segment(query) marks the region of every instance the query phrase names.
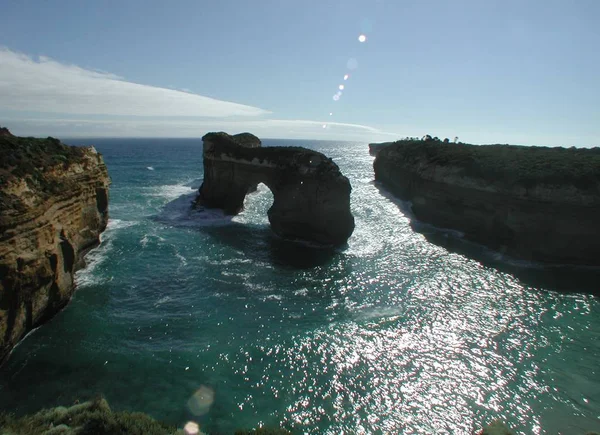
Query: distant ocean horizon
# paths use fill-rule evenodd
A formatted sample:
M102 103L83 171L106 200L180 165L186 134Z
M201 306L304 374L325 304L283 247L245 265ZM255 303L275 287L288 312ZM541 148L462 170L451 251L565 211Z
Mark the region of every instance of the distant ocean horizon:
M187 421L196 421L203 431L226 433L263 426L282 427L304 433L452 433L469 434L496 419L504 420L515 432L542 434L600 432L600 300L590 293L597 289L597 271L581 268L565 270L517 261L466 242L454 235L410 220L410 204L402 203L375 182L367 141L263 139L263 146L305 146L331 156L352 184L351 206L357 225L346 246L333 250L316 249L282 240L270 231L267 215L273 195L265 185L246 197L244 212L232 218L217 210L194 211L189 207L203 179L202 140L198 138L60 138L71 145L94 145L103 155L111 177L109 224L100 246L86 255L87 267L77 273L77 292L67 308L17 346L0 374L0 409L21 414L103 394L114 410L141 411L182 428Z

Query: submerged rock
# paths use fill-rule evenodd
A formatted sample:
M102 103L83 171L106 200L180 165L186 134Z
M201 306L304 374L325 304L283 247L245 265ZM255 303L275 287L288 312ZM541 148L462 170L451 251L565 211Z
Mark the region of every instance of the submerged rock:
M350 211L350 183L333 161L321 153L300 147L260 147L260 140L249 133L233 136L221 132L204 135L204 180L199 192L198 203L207 207L220 208L230 215L238 214L242 210L245 195L261 182L268 186L273 193L274 201L268 212L268 217L274 232L283 238L298 239L325 245L339 245L345 243L354 230L354 219Z
M4 134L0 138L0 257L0 362L5 359L14 345L29 331L52 317L69 301L74 290L74 272L83 265L83 254L99 244L99 235L106 227L108 219L108 193L109 179L103 159L94 148L70 147L53 138L41 139L16 137Z
M424 141L404 140L382 148L374 161L375 178L397 196L412 203L412 211L418 220L442 228L457 230L463 233L465 238L518 258L556 264L589 265L600 266L600 149L575 149L497 145L476 146L465 144L452 144L431 140Z

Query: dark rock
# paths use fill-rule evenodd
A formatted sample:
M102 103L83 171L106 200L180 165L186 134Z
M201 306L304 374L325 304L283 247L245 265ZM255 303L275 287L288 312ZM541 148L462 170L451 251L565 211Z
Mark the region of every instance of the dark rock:
M395 142L384 142L382 143L370 143L369 145L369 149L370 155L371 155L375 156L382 148L392 144Z
M407 140L382 148L374 162L375 178L401 199L411 201L414 216L419 220L441 228L453 229L464 233L465 238L518 258L556 264L587 265L600 265L600 232L597 227L600 220L600 149L575 149L494 145L478 146L463 144L448 146L432 141L415 141Z
M259 147L259 139L245 132L242 138L221 133L208 133L204 138L204 182L200 188L197 203L204 206L223 209L227 214L234 215L242 211L245 195L261 181L271 189L275 200L267 214L273 231L283 238L304 240L324 245L339 245L345 243L354 230L354 219L350 211L350 183L333 161L321 153L300 147Z
M0 137L13 137L13 136L10 132L6 127L0 127Z

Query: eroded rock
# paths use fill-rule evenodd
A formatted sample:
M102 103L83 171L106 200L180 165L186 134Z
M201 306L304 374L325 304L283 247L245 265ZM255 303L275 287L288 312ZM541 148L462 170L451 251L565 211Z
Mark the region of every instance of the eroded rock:
M350 183L333 161L321 153L300 147L261 147L259 139L249 133L233 136L221 132L204 135L204 181L199 191L198 203L207 207L220 208L230 215L234 215L242 211L245 195L261 182L268 186L273 193L274 201L268 212L268 217L274 232L283 238L298 239L325 245L339 245L345 243L354 230L354 219L350 211Z
M52 317L69 301L74 290L74 272L83 265L83 255L99 243L99 235L106 227L108 219L108 194L109 178L102 157L92 148L69 147L52 138L43 139L25 138L3 135L0 139L0 153L2 157L0 164L0 362L4 360L14 345L29 331Z
M478 146L463 144L446 144L432 139L423 141L403 140L381 148L374 162L375 178L400 198L411 202L414 215L419 220L436 226L461 231L467 239L518 258L554 264L589 265L600 266L600 149L575 149L497 145Z

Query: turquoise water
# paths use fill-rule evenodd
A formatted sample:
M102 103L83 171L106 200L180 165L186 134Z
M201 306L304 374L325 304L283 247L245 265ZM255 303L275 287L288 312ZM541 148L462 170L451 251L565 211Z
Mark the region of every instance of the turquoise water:
M411 225L406 207L373 183L372 159L365 143L265 141L265 145L304 145L331 155L351 181L356 229L346 248L331 252L286 243L270 233L266 214L273 197L264 185L246 198L246 211L231 220L216 212L190 212L188 206L202 178L201 140L103 140L70 142L94 144L103 153L112 178L109 226L100 247L88 254L88 267L77 275L78 290L68 307L18 346L0 374L0 408L21 413L103 393L114 408L142 411L182 427L189 420L197 421L205 431L231 433L236 427L281 426L305 433L467 433L498 417L522 433L580 433L600 429L600 302L587 292L597 290L596 272L587 270L566 274L514 263L425 226Z

